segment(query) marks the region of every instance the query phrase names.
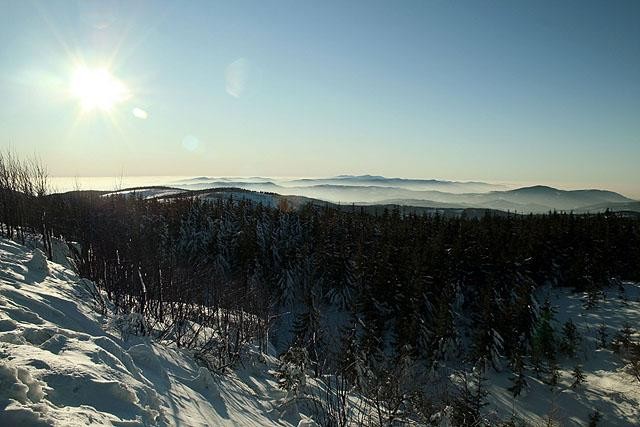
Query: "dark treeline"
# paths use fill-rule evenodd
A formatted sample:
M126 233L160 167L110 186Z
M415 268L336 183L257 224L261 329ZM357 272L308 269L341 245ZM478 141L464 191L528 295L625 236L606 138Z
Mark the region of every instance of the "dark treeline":
M196 198L145 200L121 196L103 197L98 191L47 195L13 190L10 173L1 174L2 233L10 238L27 230L44 236L45 243L53 234L77 243L80 274L96 282L119 312L139 315L141 328L194 350L213 369L221 370L240 359L244 343L259 341L263 347L269 342L282 352L292 348L304 349L316 374L333 373L383 406L388 420L407 410L410 382L415 382L417 372L433 372L452 358L473 363L481 361L499 370L502 363L518 366L526 356L535 365L554 359L543 336L547 308L535 299L535 290L542 286L566 286L589 293L589 300L598 300L602 288L623 280L640 280L640 220L611 213L592 215L567 214L486 216L479 218L403 215L397 210L386 210L380 215L367 214L355 207L349 212L309 205L295 211L283 206L272 208L237 200L204 201ZM474 411L471 397L463 395L459 402L470 414Z

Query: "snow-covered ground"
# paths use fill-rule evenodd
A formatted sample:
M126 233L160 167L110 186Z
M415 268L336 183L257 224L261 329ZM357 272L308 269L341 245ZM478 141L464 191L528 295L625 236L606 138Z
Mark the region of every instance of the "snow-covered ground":
M623 359L608 348L597 348L597 330L603 324L609 342L627 323L634 329L636 342L640 325L640 285L627 283L622 285L623 293L616 289L605 291L605 298L598 301L595 307L586 309L587 294L575 294L566 289L547 289L540 292L541 302L548 296L555 311L555 328L558 339L563 324L571 318L582 338L575 357L560 357L558 364L560 375L558 385L553 387L543 382L550 375L543 373L540 380L531 370L527 372L528 389L515 399L507 389L512 384L508 377L512 376L508 369L501 373L489 375L489 412L495 411L503 418L507 418L512 414L534 426L547 425L549 419L562 426L588 426L589 415L598 410L602 415L599 426L640 426L640 382L630 373ZM586 376L586 382L574 388L572 372L577 363L581 365Z
M272 372L276 362L274 358L256 353L243 360L243 366L223 376L216 376L196 364L188 351L169 347L145 337L134 336L123 341L112 319L98 315L92 304L93 283L78 277L72 270L48 261L39 249L31 250L10 241L0 239L0 426L29 425L179 425L186 426L211 425L314 425L287 404L285 393L278 388Z
M173 195L184 193L185 191L180 189L168 188L141 187L139 188L118 191L110 193L104 194L103 197L107 197L115 195L125 196L134 198L149 199L160 198Z

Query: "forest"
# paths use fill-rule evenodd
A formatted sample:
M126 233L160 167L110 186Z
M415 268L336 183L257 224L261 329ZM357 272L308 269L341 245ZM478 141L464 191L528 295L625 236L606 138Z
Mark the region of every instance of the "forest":
M354 390L372 400L381 424L402 418L429 419L437 403L450 402L459 423L471 425L479 419L484 398L483 373L488 369L513 371L513 395L526 386L522 373L525 367L552 381L557 358L572 352L578 338L570 323L554 329L550 322L554 314L548 301L537 301L536 291L543 287L567 287L587 294L587 306L603 298L602 290L627 281L640 281L640 220L617 213L579 215L557 212L540 215L492 215L475 218L400 213L400 209L386 209L376 216L355 205L350 209L309 205L294 209L282 202L276 209L245 200L178 197L151 200L87 191L48 194L46 168L36 160L25 162L5 152L0 158L0 222L3 236L21 241L29 234L38 236L50 258L52 237L70 242L81 275L97 283L96 310L105 310L107 299L135 325L132 333L147 334L193 350L205 367L219 373L241 362L246 345L257 342L265 351L272 345L281 356L282 366L278 374L283 388L294 389L304 382L304 371L333 379L332 393L325 401L332 415L327 424L348 425L345 394ZM462 383L445 385L449 373L467 366ZM623 330L611 345L632 346Z

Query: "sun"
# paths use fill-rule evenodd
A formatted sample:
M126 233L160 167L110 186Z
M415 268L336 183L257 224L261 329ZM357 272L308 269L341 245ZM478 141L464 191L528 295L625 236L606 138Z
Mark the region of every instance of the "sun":
M75 69L72 74L69 88L71 96L78 100L83 111L90 111L97 110L106 112L110 112L116 104L126 101L131 95L129 90L125 84L114 76L105 68L89 68L84 66L80 66Z

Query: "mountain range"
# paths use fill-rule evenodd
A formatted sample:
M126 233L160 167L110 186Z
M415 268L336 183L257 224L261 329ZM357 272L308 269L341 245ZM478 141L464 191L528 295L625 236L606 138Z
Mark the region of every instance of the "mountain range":
M196 177L169 182L166 187L158 187L150 193L141 194L143 188L135 191L144 197L173 197L187 193L197 194L201 197L222 197L235 193L234 197L249 199L269 205L277 205L282 198L287 198L292 205L296 206L307 203L363 206L372 211L372 206L398 206L412 207L414 212L456 211L473 210L478 213L484 210L507 211L525 214L555 211L582 213L616 211L640 212L640 202L615 192L597 189L566 190L540 185L510 189L505 185L480 182L466 182L425 179L388 178L372 175L341 175L334 177L324 178L283 179L260 177L238 178L212 177Z

